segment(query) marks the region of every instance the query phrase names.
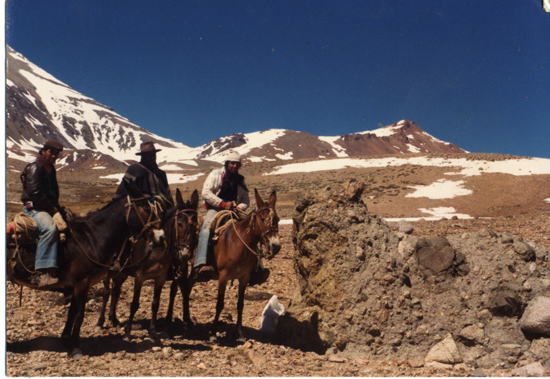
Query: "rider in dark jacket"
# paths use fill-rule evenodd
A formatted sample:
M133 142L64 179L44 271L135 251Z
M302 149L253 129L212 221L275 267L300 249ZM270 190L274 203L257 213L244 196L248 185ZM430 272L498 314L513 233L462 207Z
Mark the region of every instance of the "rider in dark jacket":
M136 155L141 155L141 162L130 166L125 173L124 178L133 181L143 193L152 196L158 196L168 201L167 208L173 205L174 203L170 190L167 178L166 173L158 167L156 160L156 154L161 149L155 149L154 142L142 142L140 150ZM116 197L126 196L127 192L121 180L121 182L116 192Z
M57 265L58 230L66 229L66 225L59 212L61 208L59 204L59 189L56 177L56 170L54 164L63 148L61 144L55 141L46 141L36 160L25 167L20 177L23 187L21 198L24 205L23 212L33 217L38 227L40 234L36 253L35 270L40 271L41 275L36 276L30 281L40 287L54 284L58 281L56 269Z
M155 201L160 203L164 211L173 206L174 202L172 197L167 178L166 173L158 167L156 160L156 153L162 149L155 149L154 142L149 141L141 143L140 150L136 155L141 155L140 163L132 164L127 170L115 194L115 198L128 195L126 189L122 182L126 179L134 182L143 194L151 196ZM111 271L118 272L122 267L121 261L124 261L124 253L117 254L110 268Z

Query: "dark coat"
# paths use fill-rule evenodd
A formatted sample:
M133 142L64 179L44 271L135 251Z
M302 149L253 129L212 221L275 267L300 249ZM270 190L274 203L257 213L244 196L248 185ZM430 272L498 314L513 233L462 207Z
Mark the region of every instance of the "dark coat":
M23 187L21 199L24 204L28 201L32 201L34 209L38 211L45 211L53 214L55 208L59 209L59 189L56 177L56 168L49 164L39 155L36 161L27 165L23 171L20 177Z
M152 170L150 170L141 164L137 163L130 166L125 173L124 178L131 180L135 183L142 193L152 196L157 195L162 195L174 205L174 202L170 190L166 174L165 172L157 167ZM116 192L116 197L127 196L126 190L122 182L121 182Z

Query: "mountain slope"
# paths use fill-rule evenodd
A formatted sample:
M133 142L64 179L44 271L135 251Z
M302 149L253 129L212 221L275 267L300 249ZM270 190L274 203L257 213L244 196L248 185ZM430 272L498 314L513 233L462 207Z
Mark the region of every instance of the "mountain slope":
M245 134L241 133L225 136L196 148L159 136L140 127L116 113L113 109L79 93L35 65L8 46L7 52L6 109L6 145L8 158L30 162L45 140L54 139L62 143L66 148L60 161L60 168L99 168L103 167L121 169L137 159L136 154L142 141L151 140L162 150L157 157L159 164L174 164L178 167L201 166L201 161L223 162L229 150L234 149L243 155L245 161L255 162L300 159L315 159L418 152L427 153L434 152L453 153L465 151L455 145L441 141L425 132L412 122L405 120L376 130L334 137L320 137L307 133L283 129L273 129Z

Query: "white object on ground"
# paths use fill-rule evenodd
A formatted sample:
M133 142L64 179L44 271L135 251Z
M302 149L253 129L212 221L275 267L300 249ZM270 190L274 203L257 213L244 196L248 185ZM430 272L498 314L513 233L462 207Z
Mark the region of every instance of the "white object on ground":
M274 294L267 304L262 314L262 319L260 331L265 333L272 334L276 334L276 329L279 317L284 314L284 306L278 302L278 298Z

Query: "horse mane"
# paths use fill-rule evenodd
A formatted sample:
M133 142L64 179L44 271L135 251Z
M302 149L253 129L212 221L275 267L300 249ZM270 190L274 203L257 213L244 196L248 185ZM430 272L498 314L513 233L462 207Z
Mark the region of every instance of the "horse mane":
M118 197L114 198L101 208L94 211L93 211L85 216L78 216L73 219L72 222L81 221L85 221L90 219L97 215L98 213L110 208L119 203L121 200L127 198L124 196L122 197Z

